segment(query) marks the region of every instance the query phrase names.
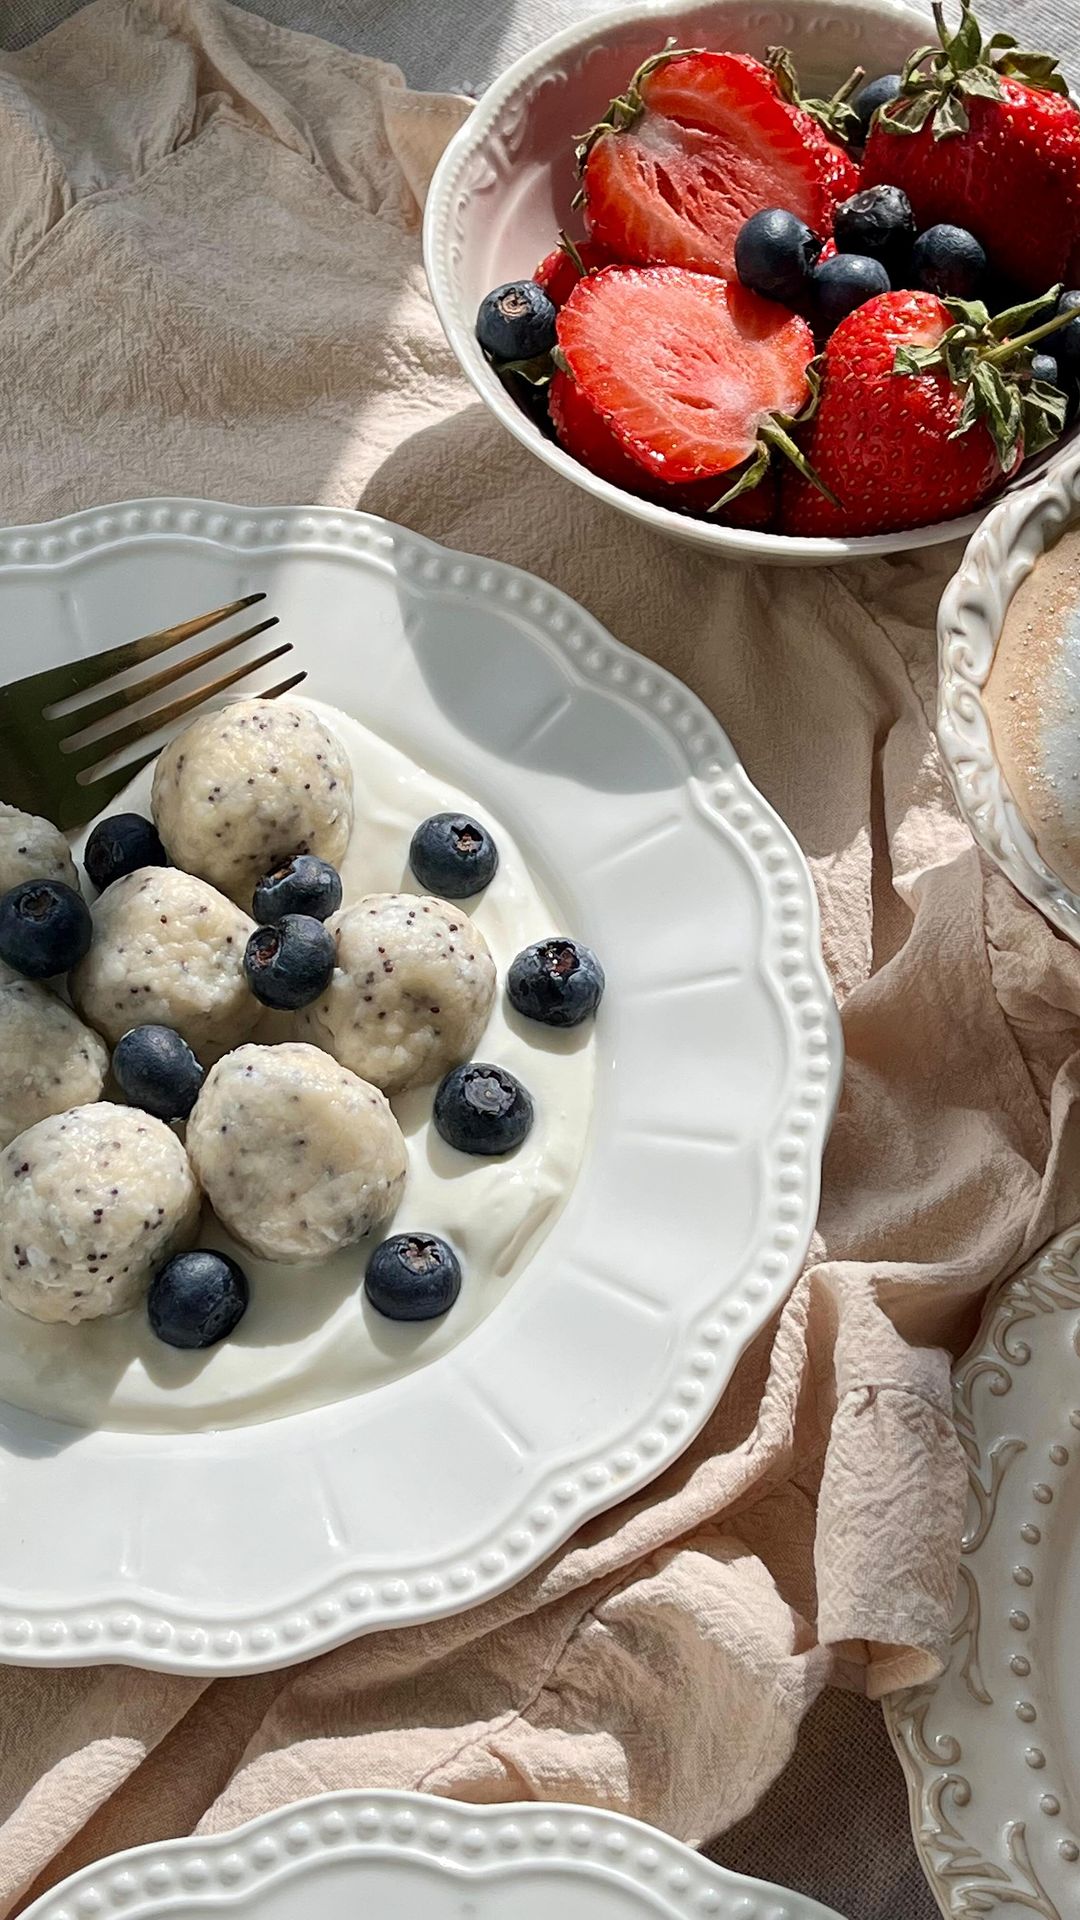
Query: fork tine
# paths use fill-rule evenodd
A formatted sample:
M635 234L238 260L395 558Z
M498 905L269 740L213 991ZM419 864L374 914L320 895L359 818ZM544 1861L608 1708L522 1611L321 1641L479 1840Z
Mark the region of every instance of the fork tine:
M90 781L79 781L82 789L89 797L94 811L98 811L142 770L156 758L160 750L156 746L135 760ZM253 698L274 699L291 690L308 677L305 669L260 694L252 694ZM105 744L109 736L105 736L101 744Z
M85 803L80 810L79 825L98 812L144 768L156 758L160 749L155 747L136 759L125 764L81 785L79 790L85 797Z
M230 672L118 729L107 732L65 755L67 765L82 772L133 743L182 717L194 708L202 705L238 681L292 650L292 643L286 642L256 660L242 662Z
M81 707L64 717L71 721L71 731L66 737L70 739L91 725L161 690L278 624L278 616L272 616L233 636L229 636L209 647L172 665L149 677L119 689Z
M295 688L307 678L307 670L302 670L256 697L269 700L276 698Z
M42 707L47 710L49 706L155 657L266 598L264 591L244 596L227 605L165 629L159 630L107 650L34 675L16 684L23 696L31 695L35 681L39 682Z

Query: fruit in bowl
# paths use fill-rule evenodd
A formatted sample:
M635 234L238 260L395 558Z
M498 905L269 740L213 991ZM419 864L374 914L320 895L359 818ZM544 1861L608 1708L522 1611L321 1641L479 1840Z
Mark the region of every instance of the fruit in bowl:
M476 339L505 386L565 452L599 479L684 517L808 539L887 535L949 521L982 506L1063 432L1080 406L1080 354L1071 338L1080 315L1080 237L1080 116L1051 57L1024 53L1005 35L985 42L968 0L953 30L937 7L938 48L914 48L901 73L853 74L830 98L804 98L791 57L782 49L657 47L574 146L582 234L564 234L526 281L504 283L480 304ZM1022 246L1023 205L1036 200L1032 247Z

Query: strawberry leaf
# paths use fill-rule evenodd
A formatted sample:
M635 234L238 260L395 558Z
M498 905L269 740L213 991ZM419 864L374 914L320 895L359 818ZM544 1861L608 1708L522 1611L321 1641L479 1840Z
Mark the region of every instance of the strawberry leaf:
M1031 457L1053 444L1064 430L1067 407L1066 396L1058 389L1042 382L1034 382L1023 396L1023 444L1025 457Z
M945 56L954 76L975 67L982 57L983 46L981 31L970 5L970 0L961 0L961 19L955 34L949 35L944 18L944 8L940 0L935 0L933 12Z
M862 122L849 100L865 77L865 69L857 66L830 98L803 98L795 64L789 50L781 46L770 46L767 50L765 64L772 72L781 96L784 100L810 114L832 138L849 143L861 143L863 136Z
M902 135L912 135L920 132L935 109L935 95L928 89L884 106L878 112L876 123L886 132Z
M1018 79L1037 90L1053 92L1062 95L1068 95L1068 85L1053 55L1017 49L1007 52L995 62L995 70L1002 75Z
M957 85L960 92L969 96L976 96L996 100L1001 98L1000 82L994 74L986 67L976 67L958 76Z
M707 511L717 511L757 485L770 467L773 453L777 453L787 460L835 506L841 504L834 493L818 476L793 438L790 430L807 423L817 411L820 397L824 356L817 356L805 369L807 398L796 416L776 413L767 416L759 423L757 448L732 485Z
M939 347L910 347L902 345L896 348L892 369L894 373L907 376L916 376L925 372L940 369L943 363L943 354Z
M583 173L590 152L598 140L610 134L616 134L630 130L646 109L642 89L651 74L671 61L702 52L702 48L682 48L670 37L662 49L647 58L633 74L625 94L615 97L610 103L606 115L586 133L576 137L574 143L575 161L579 174ZM584 203L584 193L579 191L571 204L575 208Z
M586 270L576 243L568 235L565 230L559 229L559 248L570 259L576 270L579 278L585 277Z
M1067 85L1053 56L1020 48L1012 34L996 33L985 44L970 0L961 0L960 20L955 32L950 32L945 21L944 0L934 0L933 10L940 41L940 48L919 48L903 66L900 99L880 110L875 123L888 133L905 134L918 133L933 115L934 141L966 134L971 123L961 96L1000 100L1002 78L1012 78L1036 90L1067 94Z
M948 91L943 95L934 115L933 128L934 142L968 132L970 124L969 116L957 89Z
M554 354L557 349L528 360L493 362L499 375L512 374L524 380L530 385L536 387L544 387L549 384L553 371Z
M733 484L706 510L711 513L719 511L741 496L756 487L765 476L771 464L770 448L763 443L759 443L755 453L743 466Z
M1048 308L1054 308L1063 286L1059 283L1040 296L999 313L989 322L990 330L997 340L1005 341L1023 333Z

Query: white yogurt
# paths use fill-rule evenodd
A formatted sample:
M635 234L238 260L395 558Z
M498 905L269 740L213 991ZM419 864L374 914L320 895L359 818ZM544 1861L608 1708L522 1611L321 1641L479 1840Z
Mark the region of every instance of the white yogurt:
M509 1067L533 1094L537 1120L521 1150L505 1160L475 1161L445 1146L430 1124L434 1086L417 1088L391 1102L406 1138L409 1166L405 1196L388 1231L429 1230L448 1238L460 1255L464 1278L459 1301L445 1319L412 1326L385 1320L364 1304L359 1289L370 1245L361 1243L313 1270L263 1264L236 1248L211 1216L201 1239L239 1257L252 1282L251 1306L234 1334L215 1348L190 1355L168 1347L151 1335L144 1310L73 1326L44 1326L0 1304L0 1399L76 1426L172 1431L250 1424L321 1405L380 1386L438 1357L465 1337L491 1311L536 1250L567 1198L585 1153L592 1106L595 1059L591 1025L563 1035L519 1019L502 991L509 963L524 945L567 928L545 900L508 833L490 813L343 714L321 708L347 748L354 771L356 816L352 842L342 866L345 905L369 892L420 891L407 868L408 843L418 822L434 812L460 810L480 818L496 835L501 865L488 892L464 906L486 937L498 970L500 990L476 1056ZM148 812L150 774L135 780L115 806ZM284 1038L288 1025L283 1016L268 1015L256 1039Z

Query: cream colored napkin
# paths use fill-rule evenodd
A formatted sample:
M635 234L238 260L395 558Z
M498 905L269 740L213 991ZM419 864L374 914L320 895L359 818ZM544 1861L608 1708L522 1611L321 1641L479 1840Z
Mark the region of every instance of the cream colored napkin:
M660 1483L598 1521L511 1593L455 1621L369 1638L288 1673L212 1684L112 1670L44 1674L0 1668L0 1913L89 1857L159 1835L223 1828L296 1796L340 1785L410 1785L481 1801L546 1796L627 1809L696 1841L743 1816L786 1762L806 1708L830 1680L881 1692L936 1671L947 1631L965 1476L949 1413L948 1353L964 1345L984 1290L1080 1212L1076 1114L1080 958L979 861L952 809L932 740L934 603L957 553L808 573L730 568L643 532L551 475L493 423L459 377L424 290L417 204L436 154L466 109L458 100L407 95L396 72L203 0L98 0L0 72L0 521L28 520L123 496L185 492L236 500L360 504L457 546L526 566L575 595L619 636L682 674L719 714L755 779L796 831L814 870L850 1057L810 1265L778 1323L755 1343L705 1433Z

